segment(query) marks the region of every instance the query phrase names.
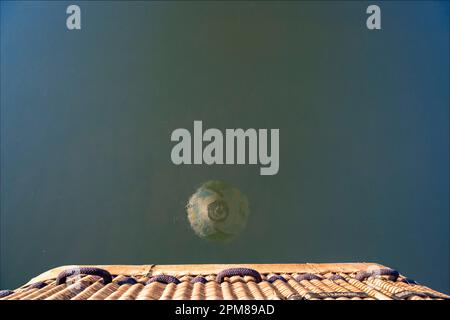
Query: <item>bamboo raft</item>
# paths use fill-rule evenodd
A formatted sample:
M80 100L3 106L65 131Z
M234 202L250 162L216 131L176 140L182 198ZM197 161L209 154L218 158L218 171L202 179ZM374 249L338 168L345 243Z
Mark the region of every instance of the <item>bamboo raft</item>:
M394 270L376 263L355 263L309 264L238 264L174 265L119 265L97 266L64 266L52 269L34 278L17 290L0 290L0 300L205 300L326 300L439 300L450 299L448 295L441 293L419 284Z

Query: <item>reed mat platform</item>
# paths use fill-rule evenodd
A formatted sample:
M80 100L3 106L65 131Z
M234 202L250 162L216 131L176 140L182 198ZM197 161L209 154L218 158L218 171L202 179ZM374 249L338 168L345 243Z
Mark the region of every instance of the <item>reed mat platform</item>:
M330 264L214 264L192 265L112 265L90 266L63 266L48 271L32 279L26 284L15 290L0 290L0 300L204 300L247 300L251 299L266 300L276 299L287 300L435 300L450 299L449 296L431 289L401 275L397 271L375 263L342 263Z

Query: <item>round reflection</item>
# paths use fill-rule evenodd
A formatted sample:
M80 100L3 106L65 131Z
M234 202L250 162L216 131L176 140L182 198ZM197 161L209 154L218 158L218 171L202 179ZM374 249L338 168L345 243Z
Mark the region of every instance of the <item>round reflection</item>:
M209 240L223 242L228 242L237 236L245 227L249 214L249 210L247 198L235 187L223 181L215 180L211 180L200 186L194 194L190 198L186 207L189 221L192 228L199 237Z

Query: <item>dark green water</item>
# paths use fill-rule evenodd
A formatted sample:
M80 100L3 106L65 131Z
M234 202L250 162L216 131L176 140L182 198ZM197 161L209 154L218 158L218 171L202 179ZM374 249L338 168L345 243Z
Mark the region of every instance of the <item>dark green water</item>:
M170 2L79 2L82 12L82 31L67 31L65 10L70 3L20 2L1 2L1 181L0 288L15 288L43 271L63 264L119 264L341 262L366 261L382 263L436 289L449 293L449 2L420 2L382 3L382 31L369 31L365 25L367 3L357 2L237 2L227 3L205 2L188 3ZM170 156L173 145L169 137L175 128L193 129L193 120L202 120L205 128L280 128L280 170L276 176L260 176L259 165L173 165ZM202 182L221 178L238 187L248 198L251 213L247 226L241 236L229 244L210 243L197 237L188 224L184 207L189 197Z

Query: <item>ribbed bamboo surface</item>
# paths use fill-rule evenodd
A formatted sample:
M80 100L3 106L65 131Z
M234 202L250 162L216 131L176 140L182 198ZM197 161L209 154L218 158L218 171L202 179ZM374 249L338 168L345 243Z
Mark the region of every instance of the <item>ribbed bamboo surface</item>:
M0 290L0 300L205 300L269 300L273 299L292 300L433 300L450 299L449 296L431 289L401 275L397 271L375 263L328 263L324 264L217 264L195 265L114 265L92 266L63 266L48 271L32 279L25 285L15 290Z

